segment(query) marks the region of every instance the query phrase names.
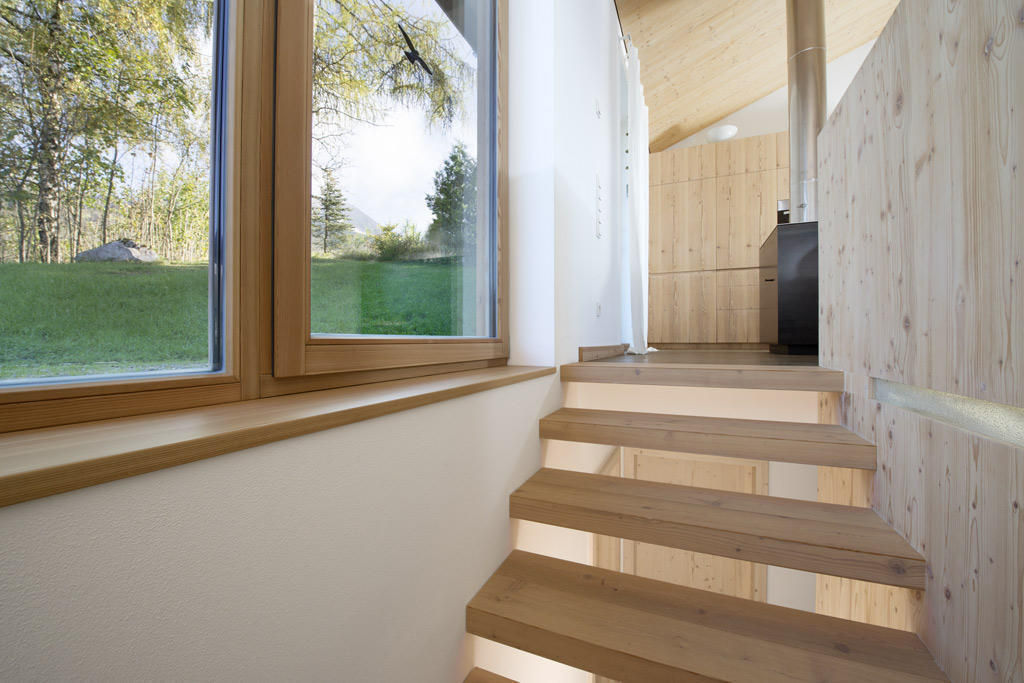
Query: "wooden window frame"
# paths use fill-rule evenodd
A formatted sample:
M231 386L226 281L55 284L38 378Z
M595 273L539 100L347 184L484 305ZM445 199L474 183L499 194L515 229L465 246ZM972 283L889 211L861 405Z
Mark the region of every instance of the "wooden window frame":
M507 0L496 0L496 101L497 151L496 165L497 199L496 247L497 251L495 333L494 337L364 337L350 338L313 336L310 329L311 299L310 267L312 123L312 53L314 0L289 0L278 5L275 169L273 377L282 378L414 368L422 368L418 374L428 374L453 363L506 363L509 353L508 309L507 150L507 41L503 38L507 25Z
M507 0L497 0L497 103L498 263L496 337L488 339L395 339L379 345L361 340L341 340L335 344L310 339L295 357L296 348L277 348L277 334L295 330L286 325L296 305L278 307L278 279L288 259L294 257L294 243L275 229L275 175L283 169L275 167L277 96L275 90L279 20L303 5L311 12L311 0L230 0L228 72L225 190L224 364L222 371L165 376L78 380L63 384L0 387L0 433L162 412L312 391L480 369L508 364L507 114ZM299 267L308 270L308 248L299 253ZM296 356L303 372L292 372ZM304 288L308 302L308 276ZM296 79L281 79L286 85Z
M240 188L242 116L242 73L249 44L246 29L248 1L232 0L227 17L228 45L224 53L228 60L224 141L225 146L223 252L224 279L223 324L224 362L221 371L182 373L178 375L166 375L156 379L143 376L124 378L85 378L64 383L16 385L0 388L0 433L12 431L237 401L244 397L239 317L243 304L242 299L240 245L242 241Z

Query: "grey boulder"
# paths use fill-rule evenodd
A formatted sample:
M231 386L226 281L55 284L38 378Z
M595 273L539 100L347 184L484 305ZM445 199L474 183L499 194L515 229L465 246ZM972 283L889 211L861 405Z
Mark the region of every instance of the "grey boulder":
M159 260L158 255L147 247L138 245L130 239L120 239L80 253L74 259L79 262L135 262L150 263Z

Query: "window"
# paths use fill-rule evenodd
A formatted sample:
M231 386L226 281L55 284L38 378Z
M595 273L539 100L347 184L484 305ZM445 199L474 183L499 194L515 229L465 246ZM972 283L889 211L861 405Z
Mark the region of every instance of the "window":
M332 0L319 6L315 0L16 0L0 4L0 305L0 433L500 365L508 356L506 233L502 45L505 0ZM88 251L103 246L139 261L89 261ZM60 112L45 129L41 113Z
M309 0L304 16L292 7L278 15L277 211L275 233L275 375L284 376L489 360L508 356L501 315L498 124L497 12L494 2L448 0ZM306 75L306 83L294 76L300 68Z
M135 2L15 0L0 7L0 327L0 385L53 382L87 378L133 375L150 377L216 371L223 367L223 155L225 3L194 0Z

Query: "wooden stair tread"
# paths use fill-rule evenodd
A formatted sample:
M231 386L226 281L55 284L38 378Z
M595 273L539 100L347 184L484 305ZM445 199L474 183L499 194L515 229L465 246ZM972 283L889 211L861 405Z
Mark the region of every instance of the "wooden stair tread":
M874 445L839 425L704 417L621 411L569 408L562 408L540 420L540 437L545 438L764 460L874 470L876 466L876 449Z
M695 386L787 390L844 391L843 372L819 367L815 357L774 355L763 351L732 351L710 350L663 351L642 356L625 355L562 365L560 369L562 381L645 384L650 385Z
M727 680L734 681L871 681L876 682L946 680L916 634L740 599L514 550L467 606L467 632L617 680L650 682Z
M516 683L515 681L483 669L476 667L472 669L464 680L464 683Z
M510 496L510 515L514 518L572 528L605 535L773 565L924 590L926 573L925 559L871 509L734 492L714 490L543 468Z

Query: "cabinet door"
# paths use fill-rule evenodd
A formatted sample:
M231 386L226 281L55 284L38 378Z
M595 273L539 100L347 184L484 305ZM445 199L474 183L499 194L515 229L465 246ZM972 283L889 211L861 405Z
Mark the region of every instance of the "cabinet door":
M713 343L716 339L716 300L715 271L701 272L657 274L650 274L649 317L649 335L652 345L656 346L660 343Z
M777 213L778 169L717 178L717 247L716 264L718 269L758 267L759 263L758 251L762 242L776 225Z
M716 274L717 330L716 342L721 343L757 343L762 341L760 330L760 300L761 268L718 271Z

